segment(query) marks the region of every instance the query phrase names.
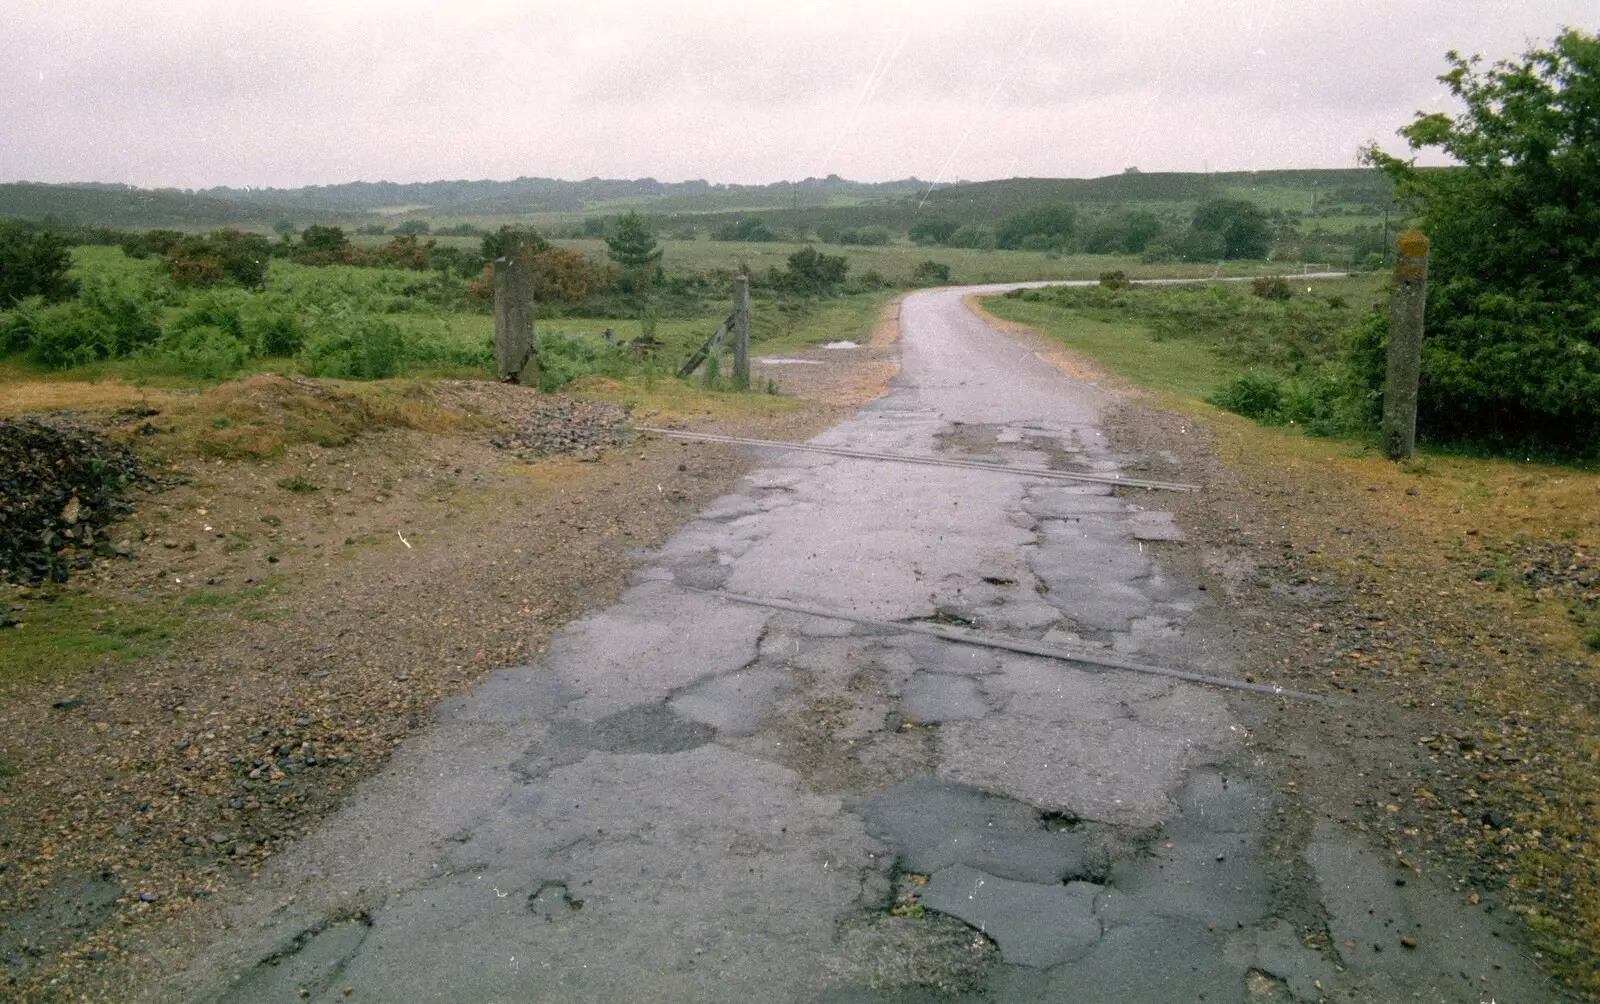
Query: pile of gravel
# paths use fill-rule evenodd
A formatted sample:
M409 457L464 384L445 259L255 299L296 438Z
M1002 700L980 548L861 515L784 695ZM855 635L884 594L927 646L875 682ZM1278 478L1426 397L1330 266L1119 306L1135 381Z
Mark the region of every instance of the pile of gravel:
M118 553L104 535L104 527L133 510L122 499L129 486L149 481L132 451L93 432L65 424L48 424L28 419L0 420L0 580L31 584L47 580L65 583L71 569L89 568L96 556L109 557Z
M634 436L627 424L627 409L610 403L553 396L534 397L529 395L514 415L501 414L509 429L490 440L492 446L512 452L523 459L530 461L554 455L569 454L594 458L608 448L626 445Z

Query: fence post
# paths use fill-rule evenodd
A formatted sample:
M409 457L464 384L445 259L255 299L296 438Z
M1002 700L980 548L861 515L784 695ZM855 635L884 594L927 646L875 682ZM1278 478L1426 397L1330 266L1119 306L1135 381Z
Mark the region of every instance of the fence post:
M748 390L750 385L749 358L750 326L750 312L748 278L740 275L734 279L733 304L734 321L733 342L733 377L735 389L741 391Z
M1387 367L1383 406L1382 435L1386 454L1392 460L1410 459L1414 449L1426 293L1429 241L1422 233L1412 228L1398 239L1394 289L1391 300L1387 358Z
M535 356L533 278L525 244L519 240L507 256L493 261L495 326L494 339L496 361L500 380L507 383L519 383L524 369Z

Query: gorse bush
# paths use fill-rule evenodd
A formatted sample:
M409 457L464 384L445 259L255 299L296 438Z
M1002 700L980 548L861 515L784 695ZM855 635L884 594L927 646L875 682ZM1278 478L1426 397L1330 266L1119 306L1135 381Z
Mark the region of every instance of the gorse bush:
M272 244L263 236L225 229L203 236L185 236L170 245L165 252L168 270L174 283L181 287L208 287L230 280L248 288L258 288L264 284L272 254Z

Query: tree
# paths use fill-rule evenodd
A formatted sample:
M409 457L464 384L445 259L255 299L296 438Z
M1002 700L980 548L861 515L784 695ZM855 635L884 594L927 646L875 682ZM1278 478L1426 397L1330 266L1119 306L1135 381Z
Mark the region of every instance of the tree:
M17 223L0 224L0 309L11 307L25 297L38 296L50 302L68 299L77 294L78 284L67 275L71 265L71 253L65 239L47 230L35 230Z
M1187 243L1191 258L1258 259L1267 258L1271 245L1272 228L1264 210L1250 202L1234 199L1212 199L1198 205L1191 219L1191 231Z
M918 244L945 244L961 226L957 221L948 217L937 215L920 216L909 225L908 238Z
M1077 228L1077 214L1072 206L1064 204L1039 206L1010 215L1003 220L996 233L996 245L1004 249L1059 250L1070 245Z
M1466 108L1457 116L1421 113L1399 132L1413 152L1437 147L1461 164L1455 169L1425 169L1369 146L1364 157L1395 180L1397 194L1415 209L1419 226L1432 241L1422 381L1419 394L1419 430L1433 439L1463 437L1594 453L1600 440L1600 36L1569 28L1548 47L1485 68L1479 58L1447 53L1450 70L1439 78ZM1379 318L1367 331L1368 377L1381 387L1380 362L1386 331Z
M653 232L647 220L636 212L630 212L618 218L613 233L606 238L608 257L623 269L631 271L642 271L656 264L662 257L663 249L658 246Z
M989 250L994 248L996 241L995 235L993 231L985 227L969 224L961 227L950 236L946 242L949 247Z

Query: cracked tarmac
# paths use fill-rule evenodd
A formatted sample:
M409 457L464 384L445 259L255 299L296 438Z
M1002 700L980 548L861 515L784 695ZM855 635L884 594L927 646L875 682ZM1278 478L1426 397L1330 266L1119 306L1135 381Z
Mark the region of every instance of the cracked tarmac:
M1288 852L1269 838L1291 812L1243 745L1267 698L968 646L826 618L726 602L700 589L845 610L879 621L943 620L1021 639L1084 646L1218 676L1233 675L1228 631L1213 603L1162 556L1161 544L1182 538L1159 495L1006 474L769 451L761 468L642 562L632 587L615 606L568 625L535 665L510 669L439 709L437 721L318 831L271 867L217 939L158 995L212 1001L334 1000L431 1001L912 1001L934 990L967 1001L1556 1000L1541 974L1473 913L1334 825L1307 826ZM901 311L903 371L892 393L815 440L831 446L1113 474L1129 462L1097 427L1109 396L1065 377L984 324L960 302L971 288L912 294ZM917 915L888 916L899 879L920 880Z

